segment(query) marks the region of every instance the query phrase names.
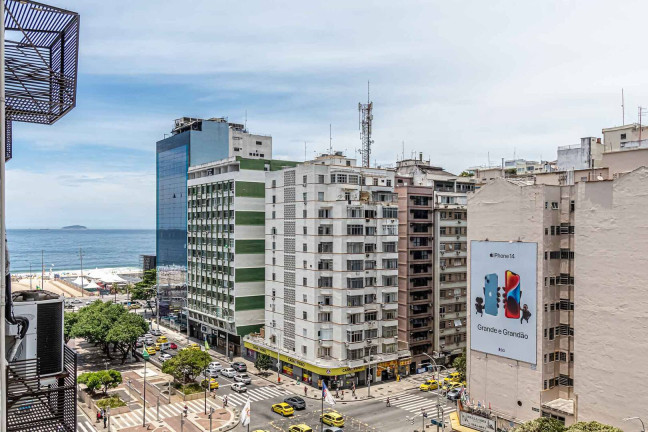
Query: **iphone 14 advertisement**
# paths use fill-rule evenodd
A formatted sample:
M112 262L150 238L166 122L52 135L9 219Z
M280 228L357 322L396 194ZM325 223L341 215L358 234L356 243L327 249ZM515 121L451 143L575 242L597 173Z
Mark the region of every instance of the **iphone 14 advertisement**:
M521 295L520 276L510 270L506 270L505 275L504 298L505 315L507 318L518 319L520 318L520 313L521 309L520 305Z

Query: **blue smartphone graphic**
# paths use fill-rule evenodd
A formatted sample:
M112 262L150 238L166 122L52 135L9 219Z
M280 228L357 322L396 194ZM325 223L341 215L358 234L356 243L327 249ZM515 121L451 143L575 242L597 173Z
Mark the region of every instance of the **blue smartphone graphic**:
M498 314L498 301L497 297L498 285L498 277L496 273L492 273L485 276L485 312L490 315L497 316Z

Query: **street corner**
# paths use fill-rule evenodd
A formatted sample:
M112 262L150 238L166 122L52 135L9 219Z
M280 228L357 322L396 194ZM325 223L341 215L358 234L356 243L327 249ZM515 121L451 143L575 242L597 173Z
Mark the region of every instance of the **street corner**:
M231 410L227 408L222 408L216 409L211 413L211 420L210 418L210 414L198 413L193 416L190 420L204 430L219 430L232 422L236 418L236 414Z
M306 424L314 430L319 429L320 423L321 425L320 418L321 411L319 410L298 414L289 417L285 417L273 420L269 422L269 426L271 426L273 430L280 432L288 431L291 426L299 424ZM343 427L345 432L379 432L378 427L370 425L362 420L352 416L344 415L344 425Z

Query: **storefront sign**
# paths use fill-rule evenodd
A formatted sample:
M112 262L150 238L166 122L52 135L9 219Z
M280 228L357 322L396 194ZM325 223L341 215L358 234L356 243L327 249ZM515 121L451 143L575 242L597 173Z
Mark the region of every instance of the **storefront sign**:
M330 375L334 376L339 375L353 374L357 372L365 370L366 367L364 365L352 368L347 367L339 368L324 368L312 365L294 358L280 354L280 360L302 368L319 375ZM277 353L271 350L246 341L244 344L245 347L254 351L265 354L274 358L277 358Z
M399 362L400 366L409 366L410 362L411 364L411 359L407 358L409 359L401 359Z
M466 412L460 410L460 424L463 426L475 429L484 432L495 432L495 421L490 419Z

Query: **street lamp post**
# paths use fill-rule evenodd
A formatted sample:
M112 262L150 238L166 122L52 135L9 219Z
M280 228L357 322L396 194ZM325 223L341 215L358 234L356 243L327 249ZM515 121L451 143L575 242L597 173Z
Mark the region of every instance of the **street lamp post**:
M624 418L623 420L625 423L625 421L634 420L638 420L641 422L642 426L642 432L645 432L645 428L643 420L639 417L637 416L635 416L633 417Z
M429 355L423 351L422 355L423 354L429 358L433 363L435 367L435 369L437 373L437 404L437 432L439 432L439 421L442 420L442 416L440 414L440 394L439 390L440 386L440 367L443 367L446 371L447 373L447 369L445 366L441 365L437 365L436 361Z
M214 411L214 407L210 408L209 419L209 432L212 432L212 419Z

